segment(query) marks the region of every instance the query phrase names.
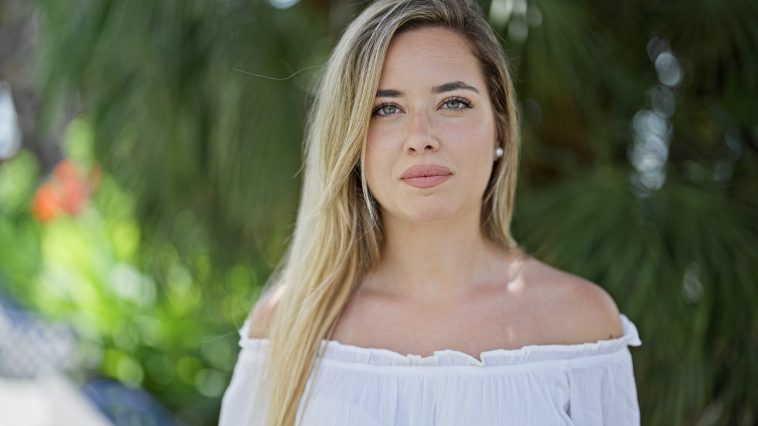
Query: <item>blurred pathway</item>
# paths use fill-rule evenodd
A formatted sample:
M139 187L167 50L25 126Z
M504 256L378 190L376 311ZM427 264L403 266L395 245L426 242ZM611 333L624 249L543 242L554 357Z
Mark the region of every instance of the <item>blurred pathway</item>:
M112 426L111 422L105 417L82 395L77 386L71 383L66 377L55 373L33 379L4 378L0 376L0 426Z

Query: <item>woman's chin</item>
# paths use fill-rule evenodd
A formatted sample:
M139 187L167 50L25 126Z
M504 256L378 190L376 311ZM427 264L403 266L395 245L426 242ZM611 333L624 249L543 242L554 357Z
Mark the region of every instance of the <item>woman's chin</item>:
M392 200L390 209L382 207L382 215L385 219L395 220L401 222L427 223L440 222L459 217L465 214L463 210L467 200L446 196L433 195L424 197L412 197Z

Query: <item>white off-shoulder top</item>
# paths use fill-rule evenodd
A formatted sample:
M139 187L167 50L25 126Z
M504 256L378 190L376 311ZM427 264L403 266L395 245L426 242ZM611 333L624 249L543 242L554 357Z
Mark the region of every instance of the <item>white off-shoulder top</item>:
M439 350L429 356L405 355L386 349L360 347L341 343L335 340L323 340L317 360L320 364L312 372L299 406L296 424L306 426L401 426L606 425L640 425L640 416L631 354L628 347L641 345L636 327L624 314L620 314L624 335L618 338L579 344L530 345L515 349L498 349L480 353L480 359L456 350ZM249 318L240 330L240 350L231 381L223 395L219 422L220 426L251 426L264 425L268 397L257 382L268 340L247 337Z

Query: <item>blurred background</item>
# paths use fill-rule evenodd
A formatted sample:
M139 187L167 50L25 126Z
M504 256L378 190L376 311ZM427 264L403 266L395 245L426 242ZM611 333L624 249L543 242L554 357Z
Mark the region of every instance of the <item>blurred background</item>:
M293 227L299 192L303 122L317 76L344 27L368 3L343 0L78 0L0 0L0 425L216 425L222 395L236 360L239 328L284 249ZM632 350L643 425L752 425L758 422L758 30L758 2L751 0L638 0L622 2L591 0L480 0L481 5L501 37L511 63L523 112L523 150L514 224L515 237L537 258L601 284L638 327L643 345Z

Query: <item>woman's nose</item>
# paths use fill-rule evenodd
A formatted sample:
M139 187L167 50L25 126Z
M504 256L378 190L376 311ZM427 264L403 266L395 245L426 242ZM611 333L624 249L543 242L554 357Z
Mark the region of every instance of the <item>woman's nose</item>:
M409 154L437 150L439 145L433 123L427 111L419 110L409 115L409 120L406 141L406 150Z

